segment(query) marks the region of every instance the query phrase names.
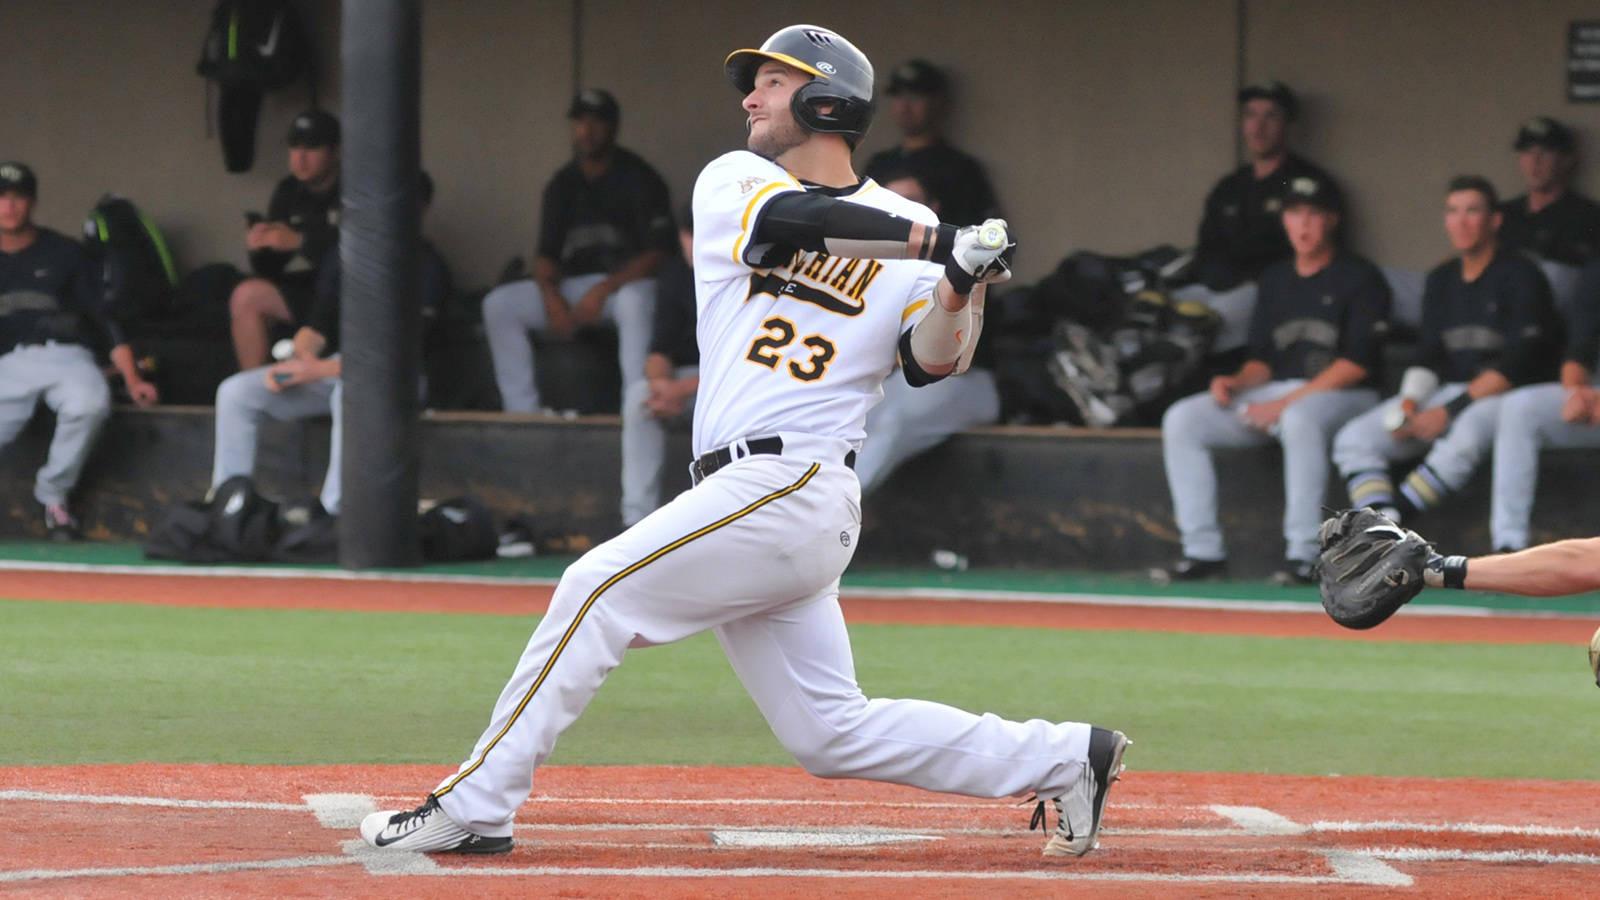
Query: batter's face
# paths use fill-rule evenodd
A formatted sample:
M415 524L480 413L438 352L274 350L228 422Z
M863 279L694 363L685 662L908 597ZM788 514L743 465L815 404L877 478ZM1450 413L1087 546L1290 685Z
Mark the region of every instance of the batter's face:
M0 233L12 234L23 231L31 225L31 215L35 199L17 191L7 191L0 194Z
M315 147L291 146L289 150L289 169L292 176L299 181L308 185L318 185L330 180L338 161L338 150L333 147Z
M1569 154L1536 145L1518 152L1518 165L1528 190L1536 192L1546 192L1564 187L1572 169L1573 157Z
M757 71L753 89L745 98L742 105L747 114L747 150L774 161L788 151L805 143L811 137L794 118L790 104L795 91L811 80L810 76L792 67L773 61L763 62Z
M908 136L920 136L937 131L942 108L942 98L908 91L903 91L890 97L889 108L890 116L902 133Z
M1475 190L1460 190L1447 195L1444 219L1446 232L1453 247L1459 252L1465 253L1480 250L1492 242L1499 228L1501 217L1499 213L1491 208L1487 197Z
M1269 158L1282 153L1286 145L1287 121L1284 111L1276 102L1261 97L1247 101L1241 108L1241 132L1246 149L1252 158Z
M1285 231L1294 250L1298 256L1313 256L1321 254L1331 247L1339 222L1339 214L1309 204L1301 203L1285 209L1282 215Z

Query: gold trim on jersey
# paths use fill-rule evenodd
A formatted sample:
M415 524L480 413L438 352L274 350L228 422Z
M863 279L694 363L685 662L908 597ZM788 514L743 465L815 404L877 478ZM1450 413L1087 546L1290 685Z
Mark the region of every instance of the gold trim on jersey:
M746 241L749 236L749 226L751 218L757 205L764 196L776 189L783 188L798 189L798 185L791 184L787 182L779 181L770 183L758 191L749 201L741 218L741 230L733 245L732 258L736 264L744 264L741 253L741 247Z
M435 797L442 797L481 766L489 753L509 731L531 701L548 676L557 660L568 644L586 615L603 593L629 575L640 570L671 552L699 538L712 533L805 486L820 469L820 464L813 463L797 482L761 497L743 508L666 545L608 578L591 593L579 610L532 685L519 703L506 724L485 747L475 762L433 793Z
M901 322L903 323L908 320L919 311L931 303L931 298L923 298L907 306L903 311L901 317Z

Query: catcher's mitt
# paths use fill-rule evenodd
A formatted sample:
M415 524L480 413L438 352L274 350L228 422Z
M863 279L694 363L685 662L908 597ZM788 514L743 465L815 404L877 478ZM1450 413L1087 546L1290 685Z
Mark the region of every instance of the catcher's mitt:
M1431 546L1414 532L1402 528L1381 514L1366 508L1342 511L1324 522L1319 533L1321 551L1318 562L1321 596L1325 610L1338 623L1351 629L1368 629L1379 625L1424 588L1423 569L1431 554Z

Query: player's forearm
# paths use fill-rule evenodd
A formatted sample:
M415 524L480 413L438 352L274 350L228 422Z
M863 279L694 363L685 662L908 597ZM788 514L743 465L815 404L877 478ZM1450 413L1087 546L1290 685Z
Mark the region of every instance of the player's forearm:
M138 384L144 380L142 375L138 372L134 355L130 345L121 342L110 350L110 359L116 369L128 385Z
M1260 360L1249 360L1234 375L1234 388L1241 390L1256 387L1267 383L1272 377L1272 370L1268 364Z
M1600 590L1600 537L1559 541L1508 554L1475 558L1465 561L1464 587L1470 590L1498 592L1532 596L1552 596Z
M625 284L651 276L659 267L666 255L661 251L652 249L644 251L631 259L603 281L607 294L612 293Z
M966 347L972 331L972 319L968 295L957 294L945 279L940 280L933 309L914 327L909 344L916 363L928 376L942 377L951 373Z
M757 230L755 243L782 244L804 250L857 259L921 259L939 263L947 262L954 246L956 228L946 225L929 226L865 205L841 201L821 194L795 191L774 198L764 210Z
M1509 390L1512 386L1510 379L1499 371L1492 369L1488 369L1479 373L1468 385L1467 394L1474 401L1499 394Z
M1314 393L1346 389L1363 381L1367 376L1367 369L1350 360L1338 358L1313 378L1290 394L1288 399L1290 403Z
M317 360L326 346L326 339L322 334L310 327L303 327L298 329L293 338L293 355L297 358L308 360Z
M644 368L644 373L647 380L671 379L674 373L674 367L670 358L666 354L652 352L646 357Z

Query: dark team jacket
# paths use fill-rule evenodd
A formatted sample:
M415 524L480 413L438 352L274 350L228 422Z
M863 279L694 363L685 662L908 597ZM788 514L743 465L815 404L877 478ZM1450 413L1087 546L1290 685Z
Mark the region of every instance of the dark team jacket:
M78 243L49 228L38 227L35 241L17 253L0 253L0 355L24 344L38 344L50 341L80 344L102 352L126 341L115 323L105 313L99 269Z
M697 365L699 360L697 337L697 302L692 268L679 255L675 254L667 259L657 271L657 295L649 353L667 356L675 367Z
M677 241L666 184L659 174L639 156L618 146L607 171L592 182L585 178L575 160L560 168L547 185L543 195L538 255L557 261L564 276L614 272L639 253L654 249L675 254Z
M324 356L331 355L339 350L342 282L342 267L338 249L334 248L326 255L318 269L314 300L305 325L325 338ZM449 301L453 280L447 263L430 241L422 240L418 271L420 298L425 331Z
M254 273L267 278L278 278L298 256L312 268L325 258L338 241L341 189L338 183L322 194L313 193L301 182L289 175L276 186L269 202L267 221L283 223L302 235L303 243L298 251L290 253L264 249L250 252L250 263Z
M928 193L939 203L941 220L958 226L980 223L986 219L1000 215L995 192L982 166L976 159L941 140L927 147L908 152L897 146L881 151L870 158L864 170L864 175L881 183L898 170L911 173L923 181Z
M1386 281L1376 266L1356 254L1340 251L1329 264L1306 278L1299 275L1291 258L1271 265L1262 274L1249 332L1250 358L1268 364L1274 379L1312 379L1337 359L1343 358L1362 366L1368 373L1363 385L1381 382L1382 350L1392 298Z
M1524 250L1545 259L1571 265L1580 265L1600 256L1600 205L1575 190L1569 190L1535 214L1528 211L1526 194L1504 202L1500 209L1503 219L1498 237L1500 246L1512 250Z
M1535 263L1521 253L1500 249L1480 276L1470 284L1462 280L1460 258L1451 258L1431 271L1426 280L1417 364L1433 370L1443 382L1468 382L1485 370L1497 370L1516 386L1553 379L1559 367L1562 327L1546 280Z
M1227 290L1257 278L1268 265L1292 256L1293 251L1281 221L1281 196L1294 177L1308 176L1321 180L1330 180L1328 175L1315 165L1291 153L1266 179L1256 179L1251 164L1243 165L1219 181L1207 196L1199 231L1194 274L1197 281L1214 290Z
M1571 306L1567 311L1567 330L1568 338L1564 355L1564 361L1576 362L1594 372L1600 359L1600 258L1586 264L1581 271Z

